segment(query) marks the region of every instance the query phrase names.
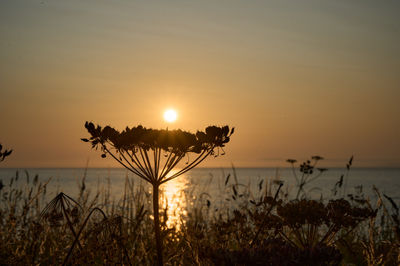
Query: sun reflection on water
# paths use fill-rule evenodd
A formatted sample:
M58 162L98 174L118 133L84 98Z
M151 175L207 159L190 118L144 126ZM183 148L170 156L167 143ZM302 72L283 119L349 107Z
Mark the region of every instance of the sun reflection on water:
M160 187L161 192L160 194L161 196L160 203L162 210L167 210L167 215L168 219L166 224L169 228L175 226L178 231L180 229L181 221L183 221L182 217L187 216L187 203L185 195L185 190L187 187L189 182L186 175L182 175L165 183ZM170 172L169 177L178 171L179 170L175 170Z

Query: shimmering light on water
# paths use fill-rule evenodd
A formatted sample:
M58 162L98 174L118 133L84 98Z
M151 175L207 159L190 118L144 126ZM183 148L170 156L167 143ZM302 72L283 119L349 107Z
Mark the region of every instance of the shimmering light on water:
M182 220L181 217L187 215L187 202L185 196L185 190L189 183L188 179L186 175L182 175L165 183L160 187L161 193L160 192L161 197L160 202L162 209L167 209L167 215L168 219L166 224L169 227L175 226L179 231L180 225ZM170 172L170 176L176 172Z

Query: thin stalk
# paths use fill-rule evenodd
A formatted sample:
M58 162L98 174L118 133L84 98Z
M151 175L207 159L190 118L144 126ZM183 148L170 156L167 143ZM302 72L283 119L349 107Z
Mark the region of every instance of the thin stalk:
M207 152L209 153L204 154L202 158L201 159L201 155L196 158L193 162L184 168L179 172L175 174L173 178L174 178L182 174L183 174L192 169L198 165L209 156L212 152L214 148L214 147Z
M295 169L294 163L292 163L292 168L293 174L295 178L297 183L299 183L299 182Z
M261 231L265 225L266 221L266 219L264 219L262 223L256 233L250 244L251 248L253 246L257 239ZM275 203L278 196L280 190L283 185L282 183L281 183L278 188L275 194L274 198L273 203ZM272 210L275 205L276 204L271 204L271 205L266 214L266 216L268 216Z
M300 227L299 233L301 238L302 238L304 245L305 246L307 246L307 241L308 239L306 237L306 233L304 229L304 227L302 224Z
M145 172L150 179L153 179L153 177L152 173L150 169L150 166L148 166L145 158L144 157L143 152L141 147L139 147L139 151L143 162L145 168Z
M150 172L155 180L157 180L155 173L155 165L153 170L153 168L150 161L147 151L144 148L144 152L147 164L148 164Z
M104 146L103 146L105 150L109 154L117 161L127 169L132 172L136 174L137 174L137 173L133 171L130 167L127 166L121 161L112 153ZM142 175L137 175L140 177L144 179L149 182L150 182L150 180L146 178Z
M134 165L132 165L129 161L120 150L120 153L123 159L128 163L132 170L132 172L133 172L137 175L142 177L143 178L146 176L143 176L140 172L135 169ZM127 154L129 155L128 151Z
M346 194L346 192L348 181L348 177L350 169L349 166L346 171L346 173L344 179L343 193L342 196L344 198Z
M143 166L140 162L139 158L136 155L134 151L132 151L132 155L127 152L128 156L131 158L132 162L134 162L140 170L145 175L147 174L146 171ZM149 178L148 182L151 182ZM133 158L132 156L133 154Z
M73 234L74 238L78 237L77 236L77 235L73 227L72 222L71 222L67 213L67 211L63 200L61 200L61 205L65 218L66 216L67 223L69 227ZM82 250L82 247L79 241L78 240L78 245L81 250Z
M297 245L296 244L296 243L291 240L287 235L286 237L286 234L281 231L278 233L282 236L290 243L295 247L299 246Z
M159 169L160 171L161 156L162 150L160 147L158 150L157 166L157 179L159 176L159 172L160 174Z
M156 240L157 258L157 262L158 266L162 266L163 264L162 243L162 238L160 230L159 209L159 185L157 184L153 184L153 206L154 224L155 236Z
M356 223L358 224L356 225L349 230L342 236L341 235L340 239L343 239L348 236L351 232L353 232L358 225L360 223ZM329 242L331 241L336 234L336 231L335 234L334 234L330 237ZM338 239L334 241L333 242L334 245L339 239Z
M335 225L331 225L327 231L324 236L319 242L319 244L321 244L330 237L331 234L335 234L335 230L334 232L336 226Z
M304 172L301 177L298 190L296 195L296 199L298 199L299 196L301 191L303 190L303 187L305 183L304 182L304 174L305 176Z
M163 175L164 171L167 166L172 155L172 154L171 150L170 153L165 163L161 172L160 173L160 180Z
M184 168L178 172L177 171L176 175L180 175L181 173L179 172L183 172L186 169L190 168L191 170L192 165L196 164L201 157L205 154L207 155L204 157L207 157L213 150L215 146L214 145L211 149L207 150L203 150L201 154L194 160L188 165ZM203 157L202 161L204 159Z
M154 169L155 179L158 179L159 162L158 149L160 148L155 148L153 152L154 165Z
M83 223L81 227L76 236L74 241L70 248L68 253L64 260L63 265L63 266L67 263L70 256L71 255L74 248L82 232L86 225L89 220L89 219L94 212L96 210L103 214L104 219L107 219L107 217L103 211L100 208L96 207L95 208L91 210L91 211L86 218Z
M294 232L294 234L300 242L300 243L303 248L305 247L305 243L303 242L301 234L299 228L291 228L292 232L293 234Z
M169 172L182 160L183 157L184 159L184 154L181 155L177 156L174 157L172 162L171 162L169 167L168 168L165 172L164 175L159 178L159 181L164 183L165 182L161 180L166 177ZM168 180L170 180L169 178Z
M201 154L188 166L187 166L181 170L170 177L162 181L161 180L161 184L166 182L172 179L177 177L178 176L183 174L192 169L202 162L205 158L207 158L212 151L214 149L210 149L204 156L205 151Z
M172 167L176 161L177 159L178 158L179 158L177 154L175 152L173 156L168 162L166 162L165 166L166 166L164 170L161 174L158 181L159 182L171 171L173 167Z

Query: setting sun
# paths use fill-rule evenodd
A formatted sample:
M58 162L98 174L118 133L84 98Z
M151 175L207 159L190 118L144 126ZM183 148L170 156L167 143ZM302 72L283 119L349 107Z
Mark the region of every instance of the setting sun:
M354 265L400 265L400 15L400 0L328 1L307 0L297 1L130 1L0 0L0 265L89 265L93 264L122 265Z
M171 123L175 121L176 121L177 117L177 113L176 111L172 109L169 109L164 112L164 120L167 122Z

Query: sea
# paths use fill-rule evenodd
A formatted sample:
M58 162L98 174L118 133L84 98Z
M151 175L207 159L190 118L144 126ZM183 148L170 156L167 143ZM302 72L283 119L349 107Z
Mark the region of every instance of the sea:
M242 188L255 193L259 190L269 189L272 193L279 182L283 182L282 191L286 191L290 198L297 195L298 187L302 174L298 169L286 168L196 168L166 183L163 187L172 187L177 186L182 190L196 190L200 193L206 192L211 199L217 198L223 193L227 192L234 184L236 190ZM95 191L106 186L114 197L118 197L122 192L127 178L138 186L147 186L146 182L124 168L0 168L0 179L4 187L8 186L12 178L17 183L13 186L25 186L37 176L38 181L45 182L50 180L47 186L47 192L50 196L59 192L63 192L73 197L79 194L79 185L84 177L86 188ZM305 193L308 197L329 199L335 196L362 195L371 198L375 198L376 194L374 187L382 194L389 196L395 200L400 200L400 168L353 168L349 170L342 168L333 168L321 173L316 170L308 179L301 194ZM339 188L341 178L343 183Z

